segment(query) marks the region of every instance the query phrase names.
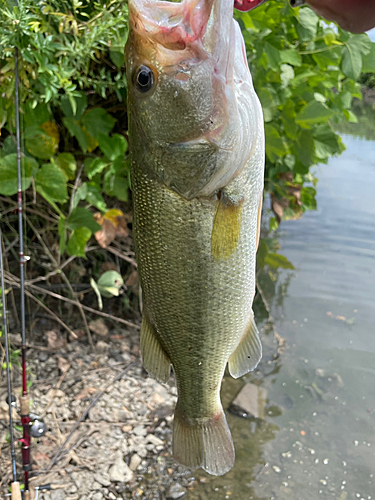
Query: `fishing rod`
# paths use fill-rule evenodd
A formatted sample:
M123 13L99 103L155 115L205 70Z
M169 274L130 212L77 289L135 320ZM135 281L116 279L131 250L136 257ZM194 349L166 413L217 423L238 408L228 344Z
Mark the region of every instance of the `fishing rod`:
M12 468L13 482L12 481L11 492L12 500L21 500L20 484L17 480L16 460L14 436L13 425L13 399L11 387L10 366L9 343L8 338L7 317L7 313L4 280L4 267L2 249L2 236L1 225L0 228L0 262L1 284L2 315L3 317L3 327L5 347L6 365L7 389L7 400L9 407L9 424Z
M23 215L22 184L21 152L19 94L20 85L18 65L19 59L18 48L14 47L15 109L17 165L18 191L18 205L19 257L20 279L20 304L21 326L22 392L20 399L20 413L22 429L22 436L20 440L22 447L22 464L24 476L23 500L30 500L29 481L29 475L31 468L30 451L31 437L40 437L45 434L46 426L37 415L30 414L30 395L28 394L27 377L26 336L25 285L25 266L26 258L24 252ZM6 371L8 395L10 434L11 453L13 482L11 488L11 494L12 500L21 500L21 489L17 476L12 412L17 399L12 395L11 384L9 342L4 282L4 267L2 249L2 234L0 229L0 260L3 317L6 360ZM18 0L15 0L15 6L18 7Z
M30 459L30 446L31 442L30 427L30 400L27 389L26 341L25 284L25 271L24 266L25 262L23 228L23 213L22 190L21 155L20 130L19 93L18 51L15 46L14 60L15 64L15 107L16 129L17 166L18 188L18 218L19 240L19 257L20 279L21 338L22 338L21 350L22 362L22 395L20 398L20 409L21 423L23 430L23 436L20 441L22 445L22 459L24 475L24 489L23 500L30 500L29 485L29 473L31 468ZM15 0L15 4L18 8L18 0Z

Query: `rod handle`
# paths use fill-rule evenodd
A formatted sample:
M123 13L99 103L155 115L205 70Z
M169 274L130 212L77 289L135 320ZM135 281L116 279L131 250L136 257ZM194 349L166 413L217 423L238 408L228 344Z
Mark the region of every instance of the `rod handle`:
M11 499L14 500L22 500L20 487L20 483L18 482L13 482L11 486Z

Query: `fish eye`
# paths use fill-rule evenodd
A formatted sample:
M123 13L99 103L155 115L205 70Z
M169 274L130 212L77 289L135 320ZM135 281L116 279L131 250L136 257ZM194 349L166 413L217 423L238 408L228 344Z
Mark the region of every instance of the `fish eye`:
M151 90L155 83L155 77L152 69L145 65L141 65L135 72L133 82L138 91L142 93L146 93Z

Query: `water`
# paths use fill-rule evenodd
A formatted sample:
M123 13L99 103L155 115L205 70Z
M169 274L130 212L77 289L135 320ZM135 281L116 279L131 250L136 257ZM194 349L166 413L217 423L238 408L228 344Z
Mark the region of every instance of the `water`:
M228 421L233 433L237 456L235 468L223 477L213 478L202 472L197 474L197 484L188 495L189 500L201 499L264 500L375 499L375 210L375 143L345 136L346 152L318 169L318 211L306 213L301 220L282 223L280 230L280 252L294 264L296 271L284 271L272 279L263 276L260 283L271 306L277 332L286 339L287 349L277 361L272 356L275 351L273 331L264 322L262 332L265 354L258 373L248 375L238 382L226 377L223 386L223 403L227 406L246 381L256 382L268 391L265 421L243 419L228 413ZM255 313L261 325L267 314L258 296Z

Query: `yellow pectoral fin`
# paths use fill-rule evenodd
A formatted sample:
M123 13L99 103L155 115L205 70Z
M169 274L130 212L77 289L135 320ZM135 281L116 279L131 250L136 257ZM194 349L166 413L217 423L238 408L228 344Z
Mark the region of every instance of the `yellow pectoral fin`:
M214 221L211 240L211 248L212 256L217 259L228 259L235 251L239 241L241 231L242 209L243 200L237 203L231 202L222 192L217 208Z

